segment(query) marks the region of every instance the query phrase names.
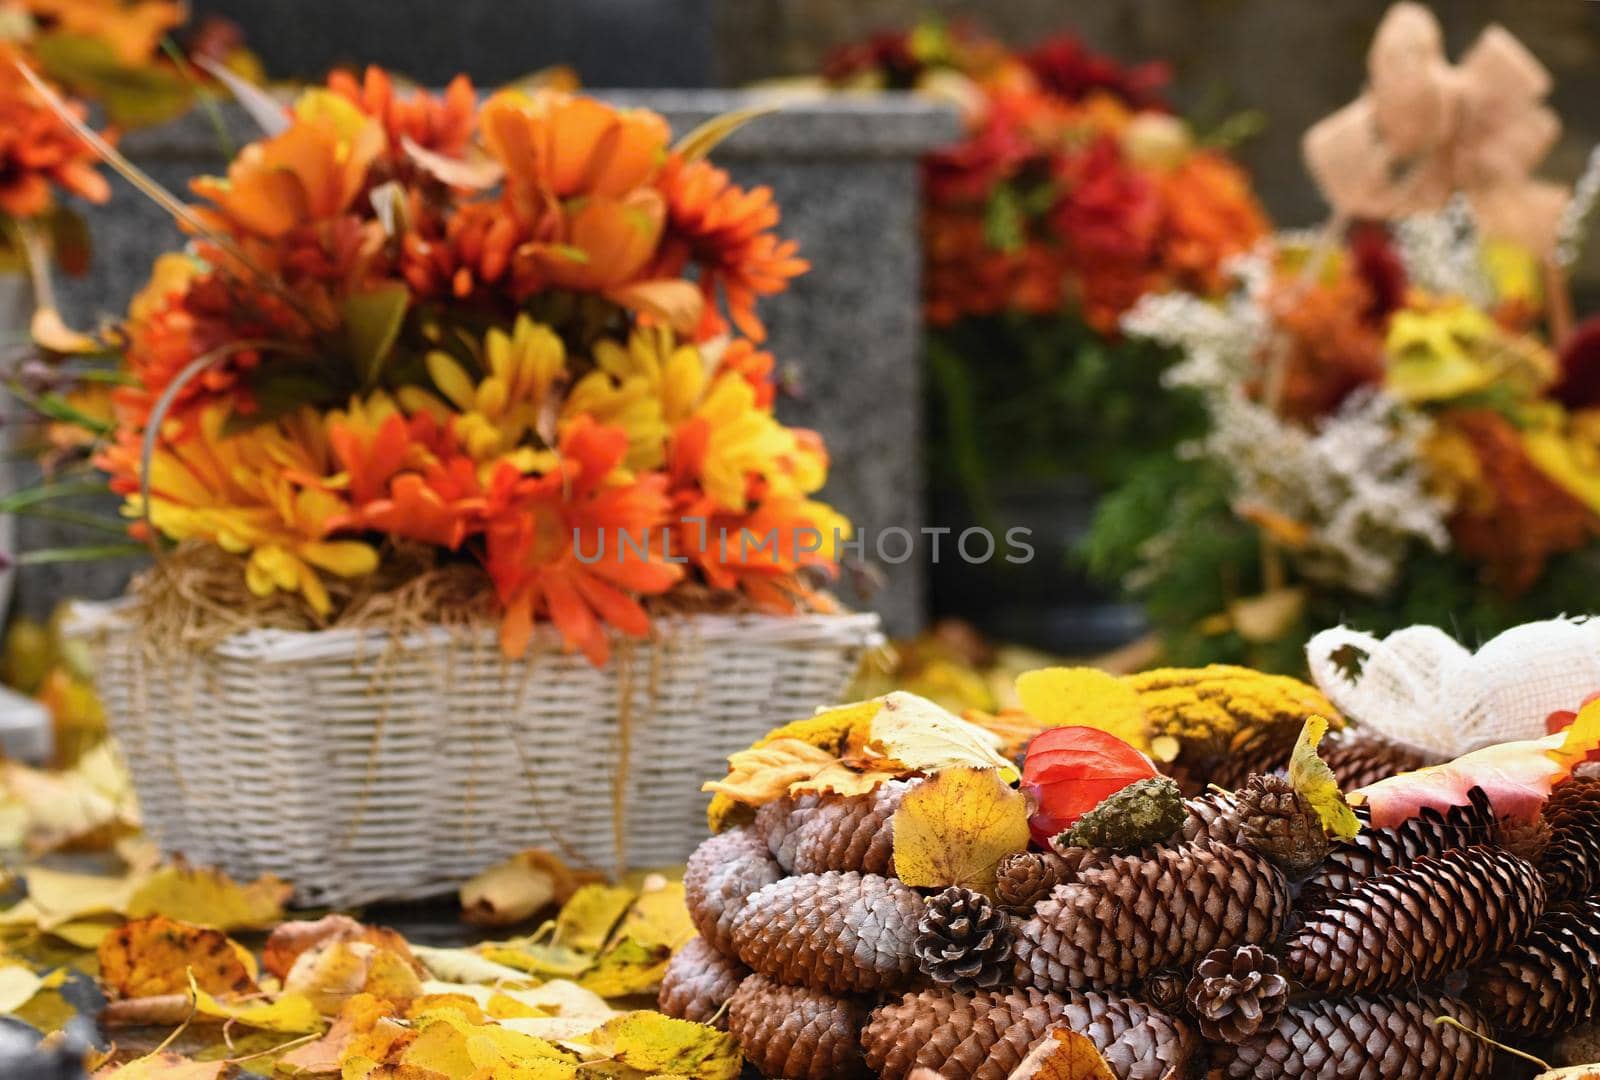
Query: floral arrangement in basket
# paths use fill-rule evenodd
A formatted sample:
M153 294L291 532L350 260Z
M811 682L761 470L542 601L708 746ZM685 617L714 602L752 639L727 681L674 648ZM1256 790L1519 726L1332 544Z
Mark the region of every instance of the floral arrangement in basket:
M1600 556L1600 398L1594 393L1594 329L1572 330L1558 269L1592 200L1593 176L1572 197L1527 174L1538 157L1523 157L1488 180L1472 172L1434 178L1435 159L1417 161L1437 208L1387 203L1369 190L1346 212L1347 193L1334 188L1335 221L1317 235L1286 235L1231 265L1234 291L1217 304L1178 293L1148 297L1124 317L1128 333L1167 343L1185 358L1167 374L1171 385L1200 393L1210 430L1174 457L1148 462L1103 504L1089 547L1097 570L1141 598L1175 661L1225 660L1287 671L1304 670L1302 647L1312 631L1343 622L1381 633L1419 622L1451 625L1463 636L1484 639L1520 623L1597 606L1594 571ZM1437 153L1458 162L1516 142L1543 115L1537 78L1504 74L1532 61L1509 36L1489 35L1451 75L1482 97L1497 89L1494 118L1463 123ZM1387 147L1341 147L1356 161L1341 170L1325 160L1329 127L1320 127L1307 140L1317 175L1345 175ZM1419 33L1412 6L1400 5L1380 32L1375 59ZM1401 214L1390 223L1370 218L1384 204Z
M1330 719L1298 710L1285 766L1188 799L1144 751L1178 731L1261 725L1251 697L1197 693L1204 685L1270 683L1312 705L1313 688L1253 671L1171 670L1142 692L1098 672L1037 671L1018 682L1028 712L960 719L913 695L895 693L788 725L730 759L729 775L711 784L713 831L687 865L685 893L699 936L672 959L659 998L664 1013L724 1025L762 1075L795 1078L1148 1077L1489 1078L1506 1043L1532 1049L1597 1017L1587 967L1600 959L1600 851L1589 828L1600 808L1600 783L1578 770L1600 744L1600 705L1587 705L1550 737L1489 746L1449 763L1379 779L1347 794L1319 753ZM1149 708L1142 723L1116 710L1136 698Z
M1247 116L1199 140L1163 99L1168 70L1157 62L1125 68L1063 34L1018 53L972 28L931 22L840 49L828 62L823 79L834 87L915 90L953 100L961 107L967 133L960 143L927 156L924 163L924 283L932 378L937 394L931 418L953 457L938 463L980 500L985 476L1059 475L1066 460L1091 461L1110 476L1156 432L1182 425L1186 413L1153 416L1146 402L1162 364L1156 350L1121 337L1117 321L1144 293L1176 289L1212 293L1224 284L1220 269L1226 258L1249 249L1268 227L1246 177L1222 148L1249 131Z
M612 632L647 634L652 597L691 607L745 605L770 612L829 608L811 575L832 571L834 546L850 525L813 496L827 476L821 440L775 419L773 364L754 305L807 267L774 230L779 213L767 188L743 189L706 159L707 150L749 116L726 117L673 143L663 117L550 88L500 91L481 104L464 76L439 96L402 90L375 68L361 78L340 74L285 109L264 98L250 103L271 129L235 157L226 176L195 180L200 206L170 205L195 238L191 250L162 256L116 337L124 378L96 453L142 539L175 541L219 572L206 580L301 627L326 626L385 592L448 574L458 601L499 610L504 651L520 656L537 620L551 621L567 646L603 664Z

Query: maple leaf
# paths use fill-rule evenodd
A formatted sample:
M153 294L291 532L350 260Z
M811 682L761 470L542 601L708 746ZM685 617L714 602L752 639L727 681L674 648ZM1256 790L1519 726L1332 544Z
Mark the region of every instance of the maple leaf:
M103 938L98 951L100 982L112 997L138 998L185 992L193 981L205 990L220 994L241 995L256 991L254 959L250 953L217 929L197 926L159 915L131 921Z
M996 769L955 765L908 791L893 818L893 857L896 874L907 886L937 888L957 885L993 896L998 862L1007 855L1026 849L1029 837L1028 815L1025 797L1005 783Z
M1108 732L1146 754L1150 749L1148 722L1137 692L1124 680L1099 669L1087 667L1053 667L1021 673L1015 683L1021 708L1045 727L1085 726Z
M1057 1027L1041 1040L1009 1076L1008 1080L1115 1080L1116 1075L1096 1046L1086 1035L1064 1027Z
M1325 832L1341 839L1350 839L1360 831L1361 823L1340 791L1336 777L1328 765L1317 755L1317 747L1329 727L1328 719L1312 715L1306 721L1293 749L1288 767L1288 779L1295 792L1307 801L1316 812Z
M463 918L471 924L482 927L505 927L525 921L549 905L565 903L581 885L598 879L596 875L575 873L556 855L541 849L530 849L518 853L480 873L462 885L459 894Z
M1584 705L1568 729L1542 738L1495 744L1472 752L1445 763L1390 777L1350 793L1351 803L1368 806L1373 827L1388 828L1417 815L1425 806L1442 810L1469 803L1468 791L1481 786L1498 816L1527 819L1536 815L1554 786L1571 775L1572 770L1600 746L1600 700Z
M1003 740L979 725L963 720L927 699L897 690L882 698L882 707L871 723L871 748L887 759L913 770L931 774L957 767L998 769L1004 781L1014 780L1018 774L1015 765L998 751Z

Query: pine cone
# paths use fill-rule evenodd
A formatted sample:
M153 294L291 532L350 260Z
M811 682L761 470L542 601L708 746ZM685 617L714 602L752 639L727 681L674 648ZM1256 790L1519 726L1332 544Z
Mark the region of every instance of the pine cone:
M1187 1008L1186 995L1186 978L1181 974L1170 970L1152 975L1141 984L1135 996L1160 1010L1176 1015L1181 1013Z
M918 781L890 781L862 796L824 796L810 795L781 799L762 807L757 815L756 829L765 840L773 857L791 874L821 873L833 870L893 876L892 818L905 794Z
M1038 902L1048 897L1055 887L1071 879L1089 854L1085 849L1073 849L1067 853L1017 853L1005 856L998 865L997 894L1001 902L1014 911L1025 913L1031 911Z
M1454 849L1492 843L1498 829L1487 795L1476 786L1468 792L1469 803L1442 812L1430 807L1392 829L1363 828L1354 838L1334 842L1322 864L1302 884L1300 907L1318 907L1333 895L1346 892L1363 881L1387 871L1408 866L1420 857L1440 855ZM1368 816L1364 808L1356 810L1365 827Z
M1253 851L1201 841L1173 848L1158 848L1146 856L1109 856L1084 869L1076 880L1057 889L1018 930L1016 981L1048 990L1127 987L1164 968L1185 967L1212 949L1274 940L1281 933L1289 908L1288 884L1279 869Z
M1286 768L1298 737L1298 725L1273 730L1244 732L1235 738L1222 755L1205 761L1203 765L1191 764L1212 784L1228 790L1235 790L1243 786L1251 775L1274 775Z
M1542 868L1546 854L1553 839L1553 831L1541 815L1530 820L1503 819L1497 824L1493 844ZM1547 894L1549 890L1549 883L1547 879Z
M1350 791L1403 772L1410 771L1435 762L1433 757L1382 736L1372 729L1352 727L1330 733L1318 747L1318 755L1335 775L1341 790Z
M1136 849L1169 840L1184 823L1186 815L1178 785L1170 778L1159 776L1135 782L1110 795L1052 841L1054 848L1103 848L1119 850Z
M1600 778L1583 777L1570 779L1556 787L1546 801L1541 816L1551 829L1550 841L1540 867L1552 899L1583 897L1600 890Z
M1255 775L1251 777L1239 793L1240 812L1239 843L1254 848L1291 876L1301 874L1319 865L1328 851L1327 835L1315 809L1283 777Z
M688 860L683 879L686 905L699 934L718 951L729 957L734 955L731 933L734 920L748 896L784 877L780 868L771 858L765 845L750 826L746 826L714 836L702 842Z
M1414 998L1395 995L1312 1000L1289 1007L1275 1024L1238 1044L1211 1044L1214 1077L1241 1080L1269 1077L1279 1080L1483 1080L1493 1074L1494 1050L1486 1041L1453 1027L1434 1023L1437 1016L1449 1016L1478 1032L1489 1033L1489 1024L1463 1001L1421 993Z
M1233 1043L1241 1042L1264 1028L1271 1028L1288 1004L1290 989L1288 980L1280 974L1278 960L1254 944L1229 950L1215 950L1202 959L1186 989L1186 1000L1203 1036L1209 1040Z
M859 1039L865 1011L856 1002L809 989L779 985L760 975L751 975L742 982L728 1003L727 1027L740 1046L747 1060L765 1076L785 1080L829 1080L865 1076Z
M1240 803L1238 794L1212 791L1185 801L1186 818L1180 833L1184 841L1208 839L1224 845L1235 844L1240 821Z
M1192 1031L1183 1023L1139 1001L1090 993L1060 995L1029 990L959 995L944 989L911 993L874 1011L861 1037L867 1063L884 1080L905 1080L917 1068L933 1069L945 1080L1006 1080L1041 1039L1056 1026L1064 1026L1087 1036L1098 1048L1120 1080L1154 1080L1169 1073L1182 1076L1195 1043Z
M1505 851L1474 846L1415 861L1411 866L1370 879L1331 899L1325 908L1310 913L1284 946L1284 971L1297 982L1330 993L1355 993L1426 984L1453 971L1473 966L1513 945L1526 934L1545 907L1545 889L1535 868Z
M669 1016L701 1023L711 1023L716 1016L715 1026L726 1031L726 1017L718 1014L749 972L735 960L726 958L702 938L696 937L673 956L663 975L658 997L659 1010Z
M1600 1016L1600 898L1592 898L1562 904L1546 911L1524 941L1472 976L1473 1000L1501 1031L1524 1037L1540 1037L1560 1034Z
M984 895L956 886L928 899L925 913L919 923L914 945L921 971L936 982L962 992L996 987L1010 974L1014 935L1010 918Z
M925 907L922 897L895 879L852 873L829 872L784 878L750 897L733 923L732 936L736 955L753 970L786 985L798 985L839 994L892 989L910 980L918 972L914 942Z

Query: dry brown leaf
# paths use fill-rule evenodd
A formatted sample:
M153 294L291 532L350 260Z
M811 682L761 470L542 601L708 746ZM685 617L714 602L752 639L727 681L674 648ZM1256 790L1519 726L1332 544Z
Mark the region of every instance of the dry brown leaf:
M558 856L541 849L530 849L518 853L475 876L461 887L459 894L463 918L471 924L482 927L505 927L526 921L548 906L565 903L581 885L599 880L599 874L574 872Z
M938 888L958 885L993 896L998 861L1010 854L1025 850L1029 840L1028 812L1024 795L1008 786L995 769L955 766L909 790L893 818L893 858L897 877L911 887Z
M371 1031L379 1021L393 1013L392 1003L367 994L358 994L345 1002L337 1019L328 1032L315 1041L296 1048L278 1058L278 1070L300 1076L339 1075L341 1068L341 1056L354 1039Z
M251 954L220 931L157 916L132 921L104 937L98 950L100 981L111 997L134 998L180 993L189 989L189 971L200 988L217 995L242 995L256 991L255 966Z
M366 925L344 915L331 914L318 920L286 922L276 927L268 937L263 948L262 965L267 972L281 979L286 977L298 957L308 950L330 940L366 942L404 958L418 975L426 973L423 965L413 954L408 942L394 930Z
M787 794L793 785L810 779L839 761L834 755L799 739L783 738L732 755L729 759L730 772L723 780L706 782L701 790L725 795L748 805L763 805Z
M1064 1027L1059 1027L1052 1030L1047 1037L1040 1041L1011 1074L1008 1080L1116 1080L1116 1075L1094 1043L1085 1035Z
M905 770L888 770L865 767L865 771L857 771L841 762L834 762L809 779L795 783L787 790L792 796L810 793L855 796L868 794L883 783L906 775Z

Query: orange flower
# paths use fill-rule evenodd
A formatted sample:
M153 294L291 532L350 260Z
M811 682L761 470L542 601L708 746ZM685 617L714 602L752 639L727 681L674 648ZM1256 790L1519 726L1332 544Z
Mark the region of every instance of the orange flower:
M1189 155L1174 169L1158 176L1165 212L1161 241L1163 266L1180 284L1214 294L1222 285L1221 265L1229 258L1249 250L1269 229L1265 214L1253 194L1246 174L1234 163L1214 152L1200 152Z
M155 55L164 36L184 21L184 5L171 0L22 0L22 6L36 18L68 34L97 38L109 45L123 64L136 67L149 62Z
M97 162L94 153L28 85L14 67L14 52L0 45L0 212L14 218L27 218L47 212L53 204L52 185L95 203L105 202L111 194L108 182L94 169ZM81 117L87 114L82 105L73 104L73 110Z
M674 276L690 263L698 267L705 308L702 337L723 329L715 307L719 292L736 327L755 342L765 340L765 328L754 312L757 298L783 291L790 279L806 271L810 264L797 256L797 243L779 239L772 231L780 217L770 189L764 186L746 190L732 184L726 172L703 160L687 162L673 155L661 177L671 223L662 272Z
M582 418L570 425L562 436L559 467L541 477L519 477L509 465L502 467L492 482L486 565L505 609L501 632L502 647L508 656L519 657L526 651L536 616L549 616L569 649L579 649L597 666L608 661L610 646L606 626L636 637L649 633L649 618L636 596L664 593L682 578L681 566L667 562L651 538L669 510L664 477L658 474L634 480L618 468L629 447L626 432ZM650 549L642 557L628 542Z
M618 199L653 181L665 157L670 131L660 115L644 110L623 110L597 100L550 89L532 92L502 91L491 98L481 109L480 122L488 152L505 167L509 185L523 198L556 199L597 196Z
M422 149L457 158L468 148L475 126L476 96L471 80L466 75L457 75L439 97L418 89L403 97L396 93L392 78L381 68L368 66L359 82L351 72L337 71L329 75L328 86L331 91L356 105L366 114L380 121L387 136L387 156L394 160L406 160L404 140L409 139Z
M670 530L670 549L674 557L688 558L715 590L743 592L760 610L780 614L803 610L833 610L833 601L805 582L801 572L808 568L825 577L836 576L838 543L852 535L851 522L825 504L802 498L764 498L749 512L731 512L718 508L711 498L682 490L675 500L676 515Z

